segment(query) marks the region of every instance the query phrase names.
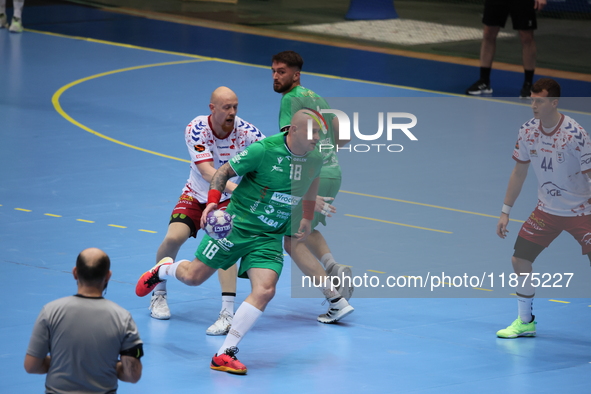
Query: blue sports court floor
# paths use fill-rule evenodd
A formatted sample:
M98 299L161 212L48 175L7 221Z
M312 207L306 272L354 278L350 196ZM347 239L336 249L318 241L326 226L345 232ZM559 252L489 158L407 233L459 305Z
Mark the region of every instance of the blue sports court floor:
M551 277L533 305L538 322L538 337L512 340L496 339L495 332L514 321L517 307L509 286L511 248L520 225L536 205L536 181L531 173L513 211L509 238L501 241L494 231L513 162L511 155L519 126L532 116L525 103L499 97L487 100L457 96L442 89L398 83L389 73L391 65L408 60L403 69L411 82L414 60L183 25L166 22L167 35L145 34L163 30L162 22L71 6L69 10L29 9L30 29L19 36L0 29L0 265L3 277L0 336L6 339L0 353L0 393L40 393L45 376L27 375L22 365L32 326L42 305L56 298L73 294L76 288L70 271L80 250L95 245L111 255L113 276L106 296L132 312L145 345L143 378L136 384L120 383L119 393L269 393L372 392L395 393L525 393L588 392L591 361L589 262L570 235L564 233L536 260L536 271ZM209 360L224 338L205 336L205 330L215 319L220 308L219 285L215 277L197 289L173 282L168 283L172 320L160 322L149 317L149 299L135 297L134 286L140 274L150 268L189 170L183 135L185 125L197 115L208 113L209 94L221 84L232 88L240 98L239 115L270 135L276 133L280 96L271 89L270 55L292 48L311 58L323 53L336 71L320 60L312 61L301 82L330 100L332 107L359 113L361 134L375 134L379 111L415 114L418 124L409 130L418 140L412 141L399 129L372 141L354 138L349 149L339 153L343 174L342 190L335 203L339 211L322 230L339 262L352 266L354 275L367 278L350 301L356 311L337 325L318 324L315 317L327 310L317 290L302 292L298 270L286 264L274 301L241 344L239 358L250 370L244 377L209 370ZM580 97L562 104L581 125L591 131L591 105L583 97L589 83L564 80L565 94ZM426 287L388 287L387 277L402 281L412 275L424 278ZM453 281L466 274L469 284L453 290L433 278ZM180 250L179 258L191 258L198 242L192 239ZM436 67L461 75L463 66L421 63L421 67ZM249 293L249 281L238 280L238 303ZM55 24L38 22L54 11Z

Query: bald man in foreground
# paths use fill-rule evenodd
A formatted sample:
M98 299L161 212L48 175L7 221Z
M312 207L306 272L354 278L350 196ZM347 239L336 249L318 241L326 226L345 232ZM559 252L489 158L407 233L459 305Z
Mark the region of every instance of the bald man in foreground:
M211 115L198 116L190 122L185 131L185 140L191 160L190 174L179 199L171 215L167 233L157 252L156 263L167 256L175 260L180 247L191 237L196 237L207 198L210 182L215 171L237 154L256 141L263 139L264 135L254 126L237 116L238 99L235 93L229 88L223 86L215 89L211 96L209 107ZM207 335L227 335L233 319L237 272L235 265L227 270L219 270L218 275L222 292L222 306L217 321L206 330ZM166 320L171 316L167 301L166 280L155 287L151 297L150 309L152 318ZM223 210L229 204L231 195L240 178L234 177L227 182L218 207Z
M76 295L62 298L46 304L41 311L35 323L24 363L25 370L32 374L46 374L46 393L105 393L117 392L118 380L135 383L141 378L142 366L140 359L143 355L143 345L133 318L128 311L111 301L105 299L102 295L111 276L109 257L102 250L90 247L79 254L73 272L74 277L77 281L78 291Z
M236 175L244 177L235 190L226 212L234 216L233 229L228 237L220 240L213 239L206 234L200 244L192 261L166 258L141 276L136 286L136 295L143 296L148 295L157 284L166 279L175 279L191 286L199 286L218 270L232 268L240 258L239 276L250 280L252 288L251 292L237 310L231 328L224 342L212 359L210 367L215 370L238 374L246 374L248 368L236 358L239 343L254 325L274 296L277 282L283 267L283 250L282 241L284 234L289 233L296 239L303 240L311 233L311 222L315 210L319 176L323 162L322 156L316 148L321 122L314 112L306 109L299 111L294 115L289 131L271 136L253 144L240 154L218 169L211 181L207 204L203 215L219 207L219 203L227 181ZM325 294L331 308L338 309L339 320L354 310L339 293L331 288ZM292 210L302 210L302 219L297 223L291 223ZM312 126L312 138L308 140L308 125Z

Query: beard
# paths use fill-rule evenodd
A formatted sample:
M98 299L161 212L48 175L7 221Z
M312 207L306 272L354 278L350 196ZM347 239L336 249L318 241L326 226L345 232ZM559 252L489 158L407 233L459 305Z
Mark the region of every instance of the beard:
M291 86L287 84L278 84L274 83L273 86L274 91L278 93L283 93L287 91L288 91Z

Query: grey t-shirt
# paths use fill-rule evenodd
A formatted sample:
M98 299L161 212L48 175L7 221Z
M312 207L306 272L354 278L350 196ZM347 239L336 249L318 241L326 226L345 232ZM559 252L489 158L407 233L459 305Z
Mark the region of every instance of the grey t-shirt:
M27 352L28 355L39 358L45 358L48 352L51 356L51 363L46 379L46 393L115 393L118 386L116 367L120 352L142 343L135 323L130 313L115 303L103 298L91 298L77 295L62 298L46 304L41 311L35 323Z

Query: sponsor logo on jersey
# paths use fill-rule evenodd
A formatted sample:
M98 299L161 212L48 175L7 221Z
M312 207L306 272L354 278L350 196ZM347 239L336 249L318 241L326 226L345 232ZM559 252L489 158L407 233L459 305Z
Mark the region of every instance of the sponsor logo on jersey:
M279 164L281 164L284 159L283 157L277 157L278 163Z
M229 156L232 154L230 153L223 153L223 152L218 155L223 156Z
M591 243L591 233L586 233L582 238L581 240L583 244L590 245Z
M539 156L537 154L537 150L533 149L531 150L530 151L530 155L531 157L535 157Z
M271 171L272 172L274 171L283 172L283 168L280 167L276 165L273 165Z
M272 201L275 201L285 205L290 205L294 206L299 204L301 197L294 196L287 194L278 192L274 192L271 198Z
M276 214L279 219L287 219L289 218L291 213L290 212L280 211L282 210L277 210Z
M519 145L519 141L517 141L515 145L515 149L518 150L520 149Z
M217 240L218 245L223 249L227 251L234 246L234 244L226 239L227 238L223 238L219 240Z
M541 151L547 153L551 153L554 151L545 148L541 148Z
M558 164L559 163L564 163L565 159L564 152L556 152L556 156ZM586 160L582 160L582 162L588 161L587 162L586 164L588 164L591 159L591 158L587 158Z
M543 184L542 183L541 187L546 193L547 194L551 196L562 196L562 192L567 190L560 187L552 182L547 182Z
M203 145L194 145L194 150L198 152L202 152L206 150L206 147Z
M195 156L197 159L210 157L210 154L208 153L200 153L202 154L198 154Z
M261 201L255 201L255 203L254 204L250 206L250 211L254 213L258 207L258 206L260 202Z
M295 157L295 156L291 159L294 161L302 162L306 162L307 161L307 157Z
M256 217L264 223L272 227L276 228L279 226L279 222L278 222L263 215L258 215L260 216Z
M267 214L272 214L275 210L275 208L271 205L266 205L264 209Z
M583 154L581 158L581 165L586 164L590 164L591 162L591 154ZM563 160L564 162L564 157Z

